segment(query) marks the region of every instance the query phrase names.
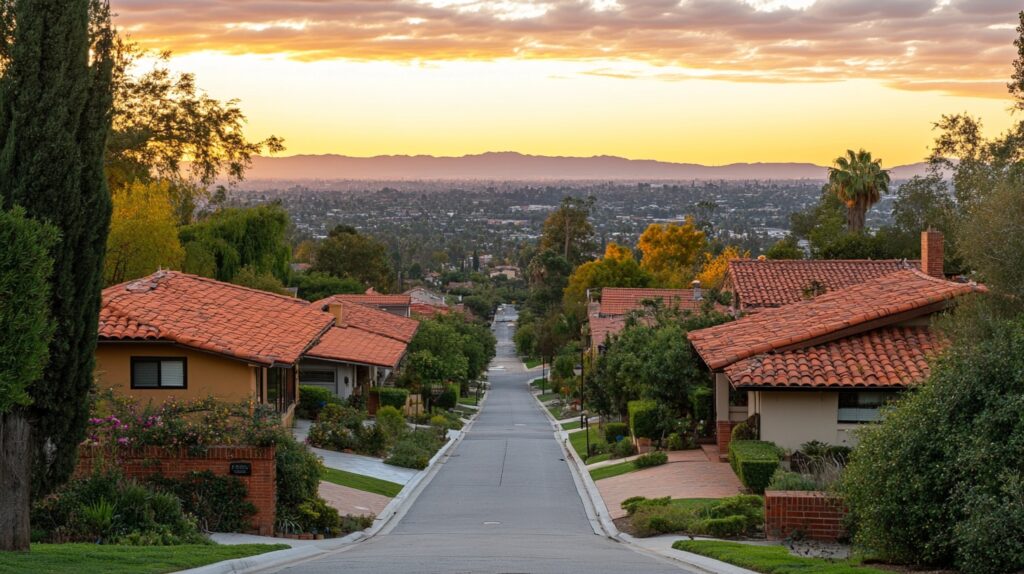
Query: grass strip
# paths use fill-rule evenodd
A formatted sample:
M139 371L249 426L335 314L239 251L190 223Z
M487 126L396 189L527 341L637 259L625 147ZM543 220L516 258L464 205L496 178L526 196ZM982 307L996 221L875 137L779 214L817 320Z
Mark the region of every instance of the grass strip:
M861 566L857 560L835 560L794 556L784 546L765 546L715 541L701 541L679 540L672 545L674 549L698 554L765 574L886 574L887 571Z
M287 549L287 545L277 544L146 546L132 546L81 544L33 544L29 553L0 553L0 572L7 574L79 574L89 572L101 572L105 574L161 574L194 568L217 562Z
M621 475L638 470L638 469L632 460L625 462L606 466L591 470L590 474L593 480L597 481L603 479Z
M381 495L392 498L396 496L403 489L403 485L380 479L336 469L328 468L324 468L321 477L325 481L363 491Z

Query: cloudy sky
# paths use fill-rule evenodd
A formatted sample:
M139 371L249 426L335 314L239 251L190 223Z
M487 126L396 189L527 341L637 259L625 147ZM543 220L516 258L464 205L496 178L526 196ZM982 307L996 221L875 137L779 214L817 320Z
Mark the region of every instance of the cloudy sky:
M745 161L829 161L848 147L866 147L890 165L919 161L926 153L940 114L966 111L982 117L990 133L1009 126L1005 83L1011 71L1019 0L501 0L113 0L117 25L147 47L174 51L174 66L197 74L200 85L216 97L241 99L254 138L276 133L287 140L288 153L397 154L455 155L508 150L547 155L607 155L716 164Z

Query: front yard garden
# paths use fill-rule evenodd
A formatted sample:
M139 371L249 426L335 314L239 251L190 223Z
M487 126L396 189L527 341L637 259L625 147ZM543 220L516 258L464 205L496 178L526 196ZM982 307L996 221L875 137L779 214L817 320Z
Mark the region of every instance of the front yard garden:
M161 574L183 570L223 561L287 549L283 544L270 545L264 544L229 545L197 544L170 546L151 546L147 547L87 544L33 544L29 553L0 553L0 571L9 574L76 574L84 572L102 572L106 574Z
M322 480L343 486L392 498L398 495L403 488L403 485L373 477L353 473L338 469L324 468L321 476Z
M844 559L840 560L795 556L784 546L751 545L732 542L712 541L680 540L673 544L674 549L701 555L765 574L885 574L891 571L864 566L857 559Z
M759 535L764 521L764 501L759 495L738 495L720 499L672 499L668 497L653 499L634 497L623 501L621 507L627 511L627 517L615 521L622 530L639 537L645 537L663 534L681 534L729 538Z

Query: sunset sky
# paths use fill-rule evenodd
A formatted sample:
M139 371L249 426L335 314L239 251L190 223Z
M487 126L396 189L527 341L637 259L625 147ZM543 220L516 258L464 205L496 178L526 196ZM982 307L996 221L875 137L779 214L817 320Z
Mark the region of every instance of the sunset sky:
M389 0L112 0L117 25L147 47L174 52L173 66L196 73L199 84L215 97L240 99L254 139L273 134L286 138L287 154L335 153L359 156L386 154L458 155L494 151L576 156L605 155L711 164L766 161L807 161L826 164L848 147L865 147L890 166L922 160L933 137L932 125L943 113L968 112L981 117L992 134L1010 126L1005 85L1015 53L1018 0L567 0L563 1Z

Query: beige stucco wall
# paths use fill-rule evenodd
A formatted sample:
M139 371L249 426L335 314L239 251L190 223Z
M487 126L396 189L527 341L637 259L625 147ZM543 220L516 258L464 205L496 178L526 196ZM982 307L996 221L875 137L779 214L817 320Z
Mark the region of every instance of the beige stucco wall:
M761 391L753 394L760 414L761 439L773 442L786 449L795 450L802 444L811 440L817 440L831 444L855 445L855 439L849 431L859 426L855 424L838 424L838 392L806 391L779 391L769 392Z
M158 343L99 343L96 353L96 373L97 387L102 390L112 388L119 394L132 396L142 403L148 402L161 403L172 397L182 400L194 400L213 396L223 401L238 402L255 398L255 373L253 367L241 362L216 355ZM187 389L131 389L131 360L132 356L142 357L155 356L186 357L187 361Z

